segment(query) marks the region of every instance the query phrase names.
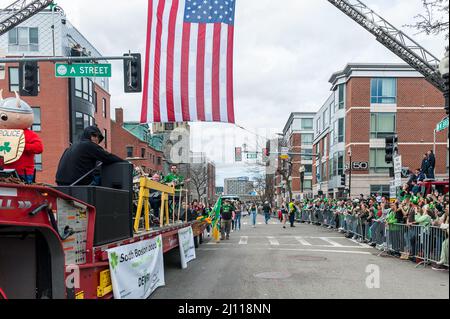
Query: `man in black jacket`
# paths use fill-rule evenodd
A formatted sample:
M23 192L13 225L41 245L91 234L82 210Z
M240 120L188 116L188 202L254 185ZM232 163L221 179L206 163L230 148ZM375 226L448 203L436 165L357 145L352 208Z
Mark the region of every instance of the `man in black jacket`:
M74 144L69 148L65 152L61 158L56 176L56 182L58 186L70 186L89 172L96 168L98 161L106 165L125 161L120 158L106 151L99 145L104 139L104 137L99 129L95 126L86 128L79 142ZM77 183L77 186L85 186L95 184L93 174L90 174Z
M436 159L433 151L431 149L428 153L428 169L427 178L430 179L434 180L435 178L435 173Z

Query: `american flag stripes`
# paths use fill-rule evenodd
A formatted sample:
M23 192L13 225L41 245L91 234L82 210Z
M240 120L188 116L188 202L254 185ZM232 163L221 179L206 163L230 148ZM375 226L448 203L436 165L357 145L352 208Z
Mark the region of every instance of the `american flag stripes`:
M235 123L233 96L233 49L235 0L149 0L148 15L146 62L144 73L144 86L141 123L193 122L218 122Z

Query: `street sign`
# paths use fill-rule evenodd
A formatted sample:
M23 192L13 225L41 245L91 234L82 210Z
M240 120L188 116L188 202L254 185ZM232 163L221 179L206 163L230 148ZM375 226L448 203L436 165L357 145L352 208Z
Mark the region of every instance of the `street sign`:
M282 147L281 150L281 154L280 158L284 160L290 159L289 158L289 148L285 147Z
M396 199L397 197L397 188L394 181L391 181L390 184L390 197L391 201L392 199Z
M436 132L439 132L444 130L448 128L449 126L449 118L447 117L441 121L437 126L436 128Z
M256 159L258 158L258 154L256 153L248 153L247 155L247 159Z
M58 78L81 77L103 77L103 78L112 76L112 68L111 64L84 64L80 63L74 64L69 64L57 63L55 66L55 76Z
M401 177L401 175L403 166L402 165L402 156L398 156L394 157L394 170L395 174L400 174Z

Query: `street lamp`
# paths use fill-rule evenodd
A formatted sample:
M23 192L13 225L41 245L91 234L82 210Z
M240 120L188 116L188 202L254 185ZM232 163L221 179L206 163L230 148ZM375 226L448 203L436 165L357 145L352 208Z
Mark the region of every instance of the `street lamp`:
M306 168L305 165L302 165L300 168L299 173L300 171L301 185L301 192L303 195L304 191L304 184Z

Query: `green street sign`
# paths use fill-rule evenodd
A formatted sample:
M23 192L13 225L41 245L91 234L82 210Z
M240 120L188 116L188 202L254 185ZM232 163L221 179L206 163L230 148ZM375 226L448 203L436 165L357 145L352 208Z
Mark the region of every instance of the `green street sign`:
M256 159L258 158L258 154L256 153L250 153L248 154L247 155L247 159Z
M57 63L55 66L55 76L58 78L81 77L104 77L102 78L108 77L108 78L112 76L112 68L111 64L83 64L79 63L75 64L65 64Z
M439 132L444 130L448 128L449 126L449 119L448 117L443 120L437 125L436 132Z

